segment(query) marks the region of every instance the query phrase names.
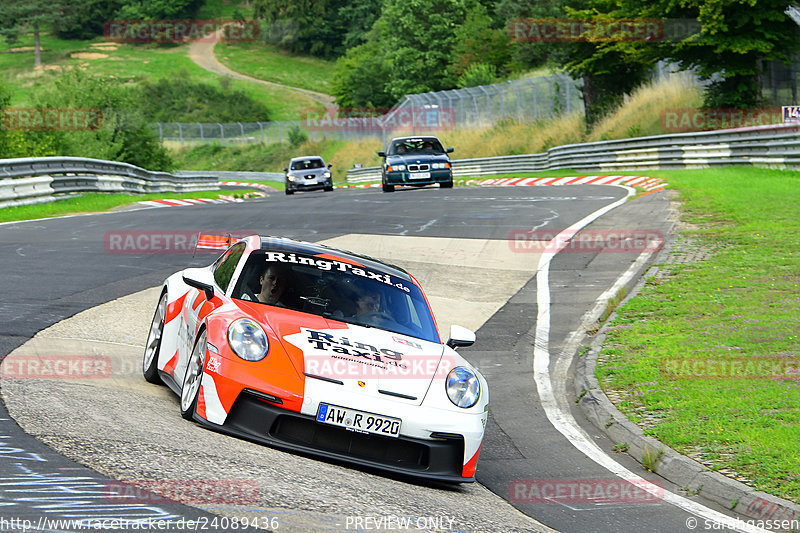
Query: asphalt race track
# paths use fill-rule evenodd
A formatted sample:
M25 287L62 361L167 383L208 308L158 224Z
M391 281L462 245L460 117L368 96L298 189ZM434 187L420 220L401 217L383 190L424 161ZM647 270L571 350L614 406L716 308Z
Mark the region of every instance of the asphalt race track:
M614 454L614 446L576 410L571 370L576 330L585 329L584 315L622 274L641 275L647 264L629 271L640 251L567 247L555 256L527 238L531 229L542 243L577 223L605 236L633 229L665 234L669 228L666 192L654 193L626 202L627 189L608 186L411 189L384 195L375 189L278 195L244 203L144 209L0 225L1 289L0 355L14 357L105 356L114 370L98 379L11 379L5 371L0 386L0 517L30 520L31 528L69 530L39 520L61 518L201 521L210 530L232 530L218 517L241 518L283 531L358 531L398 529L399 519L410 519L414 530L479 532L546 531L550 528L566 532L689 531L686 521L726 512L696 496L688 497L623 454ZM276 450L211 432L180 418L178 400L165 388L147 384L139 373L141 353L160 284L166 276L184 267L208 265L215 256L162 250L165 234L180 239L199 231L210 233L249 232L326 242L379 257L409 268L429 295L443 335L453 322L477 329L478 343L460 352L480 368L490 383L491 399L490 419L478 467L478 483L454 486L420 483ZM236 482L256 490L242 501L183 504L151 498L109 498L110 479ZM650 481L659 489L653 494L637 490L616 474L627 470ZM544 487L602 487L603 493L541 494ZM132 249L121 245L131 236L140 238Z

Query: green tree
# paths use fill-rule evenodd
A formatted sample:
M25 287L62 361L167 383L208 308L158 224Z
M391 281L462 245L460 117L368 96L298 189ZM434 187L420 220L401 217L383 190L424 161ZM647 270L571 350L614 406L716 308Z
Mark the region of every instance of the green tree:
M665 42L661 48L663 56L677 61L685 68L695 67L699 75L706 79L714 79L705 92L705 105L711 107L743 108L754 107L761 104L759 77L766 62L775 60L791 63L791 54L800 51L800 37L797 26L786 14L786 9L797 2L787 0L683 0L678 3L671 0L657 0L641 12L644 17L654 12L667 19L695 19L702 25L702 32L671 42Z
M492 27L494 22L487 9L482 4L478 4L469 11L463 24L455 28L456 41L453 47L453 59L450 67L454 76L458 78L473 65L477 63L492 65L495 71L495 76L505 77L510 71L510 65L513 53L511 40L506 29L497 29Z
M380 19L380 41L384 56L391 66L389 92L395 100L407 94L442 90L454 87L456 81L450 68L453 50L456 43L455 28L465 22L468 4L465 0L386 0ZM469 8L475 4L469 1Z
M588 34L565 47L568 59L565 64L566 71L574 77L582 77L583 82L582 88L587 128L591 126L622 103L624 96L648 79L659 54L658 47L650 43L627 38L609 39ZM577 10L566 7L567 15L570 19L586 20L596 27L605 27L621 20L629 20L637 17L637 7L627 5L627 0L592 0L588 8Z
M339 7L338 17L342 26L346 29L342 43L344 49L347 50L366 42L370 31L381 12L383 0L352 0Z
M363 44L348 50L346 54L338 59L336 65L332 79L332 93L336 98L337 106L344 108L388 108L396 101L387 88L391 73L391 68L377 40L370 40Z
M345 0L254 0L253 5L255 18L264 20L270 24L275 24L283 28L281 39L277 44L293 52L307 53L318 57L329 58L336 57L344 53L343 40L348 31L339 15L341 9L350 3Z
M77 0L13 0L0 3L0 33L8 40L14 42L21 32L30 29L34 35L34 67L41 67L41 51L40 32L45 27L52 27L65 20L69 19L77 4Z

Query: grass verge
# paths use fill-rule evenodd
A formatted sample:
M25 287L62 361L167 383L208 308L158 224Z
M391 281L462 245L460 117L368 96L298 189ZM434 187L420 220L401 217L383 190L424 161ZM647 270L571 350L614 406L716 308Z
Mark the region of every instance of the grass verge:
M620 308L607 337L596 372L605 389L622 398L616 405L650 435L671 447L756 488L800 503L800 315L796 312L800 298L800 252L796 249L800 230L797 207L800 202L800 173L742 167L738 168L651 172L647 174L665 178L680 193L687 228L681 233L670 264L661 266L666 275L648 279L643 291ZM687 262L688 254L706 253L707 259Z
M5 207L0 209L0 222L18 221L61 216L103 212L125 205L147 200L193 198L218 198L222 196L232 196L240 199L244 194L254 191L238 190L225 193L218 191L203 191L181 194L173 193L132 195L128 194L88 193L46 203L39 204Z
M332 76L335 62L312 57L294 54L284 51L276 46L257 41L249 43L218 43L215 48L215 54L218 60L234 71L259 79L293 87L302 88L328 94L330 90L330 80ZM317 112L317 109L309 109L308 112Z

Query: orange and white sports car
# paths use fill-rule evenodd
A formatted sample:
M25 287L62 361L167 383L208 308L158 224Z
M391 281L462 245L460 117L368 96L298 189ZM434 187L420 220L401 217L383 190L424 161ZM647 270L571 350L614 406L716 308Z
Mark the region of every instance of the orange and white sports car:
M473 482L488 413L488 388L484 377L454 350L474 343L474 332L452 325L448 341L442 342L429 305L417 281L405 271L370 258L320 245L279 238L249 236L231 244L211 266L181 270L165 280L148 336L143 361L144 378L151 383L164 383L180 396L181 416L220 431L277 447L414 476L453 482Z

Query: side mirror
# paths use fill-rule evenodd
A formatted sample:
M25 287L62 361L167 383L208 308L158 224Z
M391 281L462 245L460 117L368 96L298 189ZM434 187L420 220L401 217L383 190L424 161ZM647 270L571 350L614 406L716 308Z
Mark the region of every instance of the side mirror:
M446 149L446 153L452 153L454 150L454 148L452 147L450 147Z
M450 328L449 338L446 344L452 348L471 346L475 342L476 338L475 333L468 329L458 325L452 325Z
M205 296L206 300L210 301L214 296L214 290L213 286L207 283L188 277L184 274L183 279L184 283L203 292Z
M283 168L284 173L285 172L288 172L288 168Z
M386 157L386 153L383 151L378 151L377 154L381 157Z
M331 168L333 165L334 164L331 163L327 164L327 168Z

